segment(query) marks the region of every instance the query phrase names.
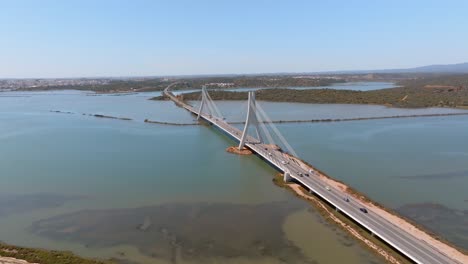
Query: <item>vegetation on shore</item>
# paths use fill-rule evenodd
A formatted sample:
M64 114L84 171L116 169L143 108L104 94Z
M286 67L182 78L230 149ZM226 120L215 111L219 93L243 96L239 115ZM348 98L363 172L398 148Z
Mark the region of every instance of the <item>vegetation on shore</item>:
M412 88L402 87L395 88L367 91L320 89L297 90L291 89L268 89L258 90L256 93L256 100L276 102L291 102L304 103L327 104L362 104L385 105L394 107L409 108L438 107L453 107L468 108L468 88L463 87L455 89L447 88L434 88L416 87ZM215 90L216 91L210 91L210 95L213 100L247 100L247 92L235 92ZM201 97L199 92L191 92L183 95L184 100L197 100ZM156 97L152 100L163 100L163 97Z
M179 81L179 83L172 88L175 89L198 89L204 85L208 88L231 88L246 87L251 88L262 87L266 88L295 87L307 87L328 86L334 83L346 82L346 80L338 76L332 78L304 76L280 75L268 75L266 76L242 76L222 77L200 78L183 79Z
M414 78L407 78L397 83L398 87L385 89L366 91L323 89L311 89L301 90L281 88L273 89L264 89L256 91L256 98L263 101L280 102L312 103L319 104L364 104L383 105L395 107L408 108L441 107L449 107L468 108L468 74L462 75L414 75ZM237 92L218 90L214 90L209 93L213 100L247 100L247 92ZM183 100L199 100L200 96L200 92L183 93ZM165 100L163 96L151 98L153 100Z
M31 263L50 264L111 264L115 262L109 261L105 261L89 259L85 259L77 256L70 252L62 251L52 251L40 249L28 248L21 247L8 245L0 242L0 257L9 257L27 261Z

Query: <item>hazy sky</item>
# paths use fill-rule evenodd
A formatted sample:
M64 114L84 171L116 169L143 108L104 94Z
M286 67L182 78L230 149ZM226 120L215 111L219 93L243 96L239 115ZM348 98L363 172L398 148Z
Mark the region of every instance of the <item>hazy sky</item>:
M308 72L315 71L411 67L420 65L468 62L468 1L393 0L343 1L286 1L195 0L187 1L169 0L165 1L69 0L50 1L46 0L0 0L0 78L33 77L123 76L283 72Z

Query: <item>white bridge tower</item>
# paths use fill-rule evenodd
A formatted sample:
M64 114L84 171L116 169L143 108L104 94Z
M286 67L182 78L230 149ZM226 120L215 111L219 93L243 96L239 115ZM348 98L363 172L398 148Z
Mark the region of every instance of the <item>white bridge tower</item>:
M200 105L198 113L197 119L198 121L203 110L203 108L205 104L206 98L207 100L206 91L206 86L202 86L201 96L202 96Z
M263 142L260 132L258 119L257 116L257 110L255 96L255 92L253 91L249 91L248 94L248 107L246 120L242 135L239 146L239 150L243 149L248 135L247 132L250 124L254 125L257 137L260 142Z

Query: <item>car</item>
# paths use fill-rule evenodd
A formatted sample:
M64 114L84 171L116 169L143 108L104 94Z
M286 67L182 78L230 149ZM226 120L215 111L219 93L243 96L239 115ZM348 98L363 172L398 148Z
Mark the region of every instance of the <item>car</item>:
M270 152L267 154L270 156L272 156L272 153Z
M329 191L331 191L331 188L328 186L326 186L325 189Z
M310 169L309 172L309 173L314 174L314 170Z
M289 162L283 160L283 161L280 162L284 165L285 165L289 163Z
M309 174L307 173L305 173L304 176L309 177Z
M366 208L362 207L361 206L360 211L362 211L364 213L368 213L368 210Z
M348 197L344 197L343 199L344 201L349 202L350 201Z

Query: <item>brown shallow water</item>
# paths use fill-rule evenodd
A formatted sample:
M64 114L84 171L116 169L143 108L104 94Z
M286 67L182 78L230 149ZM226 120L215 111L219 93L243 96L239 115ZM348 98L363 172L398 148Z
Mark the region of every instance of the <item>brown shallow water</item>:
M305 258L299 248L289 241L283 231L282 226L287 216L294 211L303 208L303 204L299 202L273 202L257 205L215 204L202 203L196 204L169 204L137 208L121 209L86 210L58 216L35 222L32 227L32 231L37 234L54 239L75 241L92 248L107 247L123 244L134 246L145 255L159 259L163 259L171 263L177 263L185 259L202 261L213 257L228 258L244 257L261 259L266 257L275 259L282 263L312 263Z

